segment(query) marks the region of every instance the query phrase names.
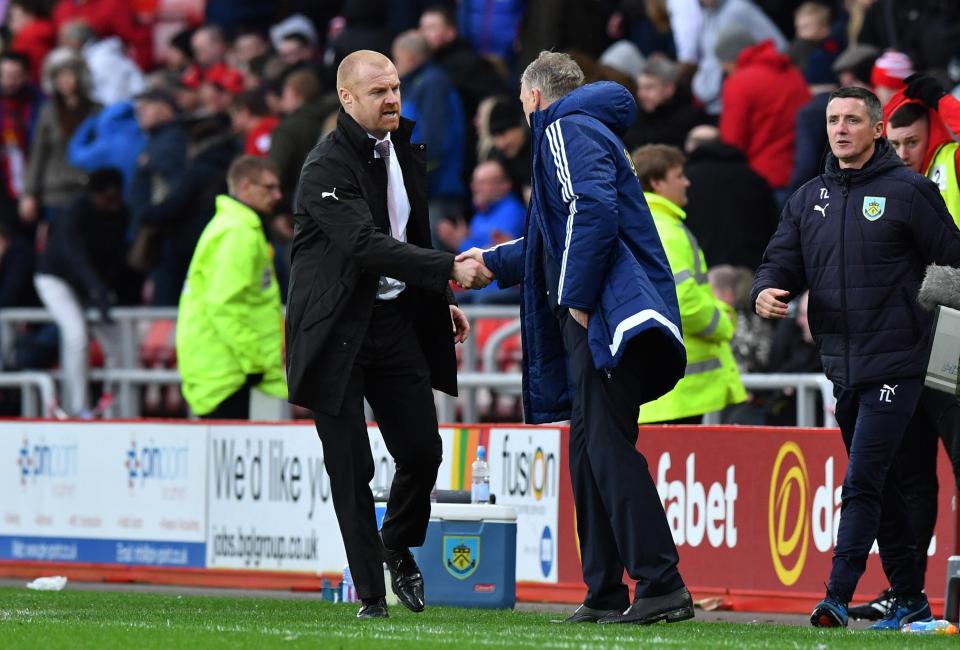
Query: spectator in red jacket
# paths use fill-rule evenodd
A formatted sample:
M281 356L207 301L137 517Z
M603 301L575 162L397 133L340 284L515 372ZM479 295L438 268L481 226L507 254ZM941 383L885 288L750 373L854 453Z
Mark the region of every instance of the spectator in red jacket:
M810 98L807 85L801 73L792 63L788 56L777 51L773 41L767 40L756 44L750 33L739 26L722 30L716 45L716 54L728 75L724 83L722 93L723 110L719 124L722 140L741 149L746 154L749 165L769 183L781 205L785 201L793 163L795 139L794 121L796 113Z
M271 142L271 135L279 120L274 116L270 115L263 95L258 91L246 91L235 96L230 109L230 115L234 132L244 136L244 154L264 157L269 154Z
M133 9L133 4L127 0L58 0L53 12L53 21L58 32L63 24L77 20L82 20L91 26L99 38L117 36L133 49L133 57L142 71L152 68L152 33L148 26L140 23Z
M30 74L33 84L39 86L42 79L42 66L47 55L56 44L56 30L49 16L44 3L39 0L10 0L7 23L12 36L9 49L25 54L30 61Z

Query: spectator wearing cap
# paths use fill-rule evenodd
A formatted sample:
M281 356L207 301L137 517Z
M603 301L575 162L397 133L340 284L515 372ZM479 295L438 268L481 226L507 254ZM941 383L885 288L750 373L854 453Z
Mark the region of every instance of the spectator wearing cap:
M262 93L255 91L246 91L235 96L232 101L229 111L234 132L243 136L244 140L243 154L264 157L268 155L270 150L272 133L279 121L277 117L270 115Z
M719 124L721 139L744 152L752 169L764 178L774 191L780 205L785 201L793 163L795 140L794 122L796 113L810 98L805 80L787 56L777 51L773 41L768 40L756 43L751 34L740 27L730 27L718 36L715 53L728 75L723 85L722 99L724 108Z
M532 155L530 135L525 118L517 101L511 98L503 97L492 106L488 120L488 130L493 142L493 147L487 156L499 160L507 171L512 187L526 199L529 195L531 183L531 171Z
M428 181L428 206L431 229L435 237L437 225L441 220L457 220L462 218L466 192L462 178L465 140L465 118L459 94L442 68L430 61L430 49L424 37L417 30L409 30L396 37L393 46L393 58L403 91L401 115L415 123L411 138L412 142L425 144ZM435 239L434 246L443 243Z
M24 53L29 58L31 79L34 84L40 84L42 80L42 69L45 58L56 44L56 29L49 17L48 4L37 0L10 0L6 23L12 38L9 45L10 50Z
M639 108L635 122L622 137L629 150L648 144L656 143L682 147L690 130L695 126L709 121L703 110L694 104L692 94L678 79L679 64L660 57L647 60L643 65L637 79L637 97Z
M144 80L141 69L136 62L125 53L123 43L119 37L113 36L98 39L96 32L89 24L81 20L64 23L60 29L59 36L61 45L71 48L82 56L90 73L92 85L92 98L105 106L131 99L144 89Z
M133 219L135 241L131 251L131 265L139 271L150 271L155 268L158 251L158 235L155 229L143 226L140 222L140 214L149 207L162 201L184 172L188 140L187 134L177 117L178 110L175 98L171 92L162 88L154 88L138 96L135 105L136 117L146 141L143 151L138 158L131 185L129 201Z
M750 0L699 0L703 10L699 36L700 61L692 81L692 90L696 98L705 106L708 113L712 115L721 114L721 94L725 70L716 55L716 46L720 33L729 28L740 27L751 35L754 44L768 39L772 40L777 50L786 51L787 42L782 33L764 12Z
M239 83L239 93L243 88L243 75L237 70L227 65L225 61L227 50L227 42L223 31L218 25L204 25L196 30L191 37L191 46L193 53L194 62L183 75L182 81L185 86L195 89L200 89L204 83L216 83L224 87Z
M49 55L44 67L44 87L49 99L41 108L31 144L23 191L19 203L19 212L22 219L33 222L42 217L44 221L54 222L57 214L82 188L85 177L84 172L69 163L66 153L69 140L84 119L99 112L102 107L90 98L90 78L83 59L67 48L58 48Z
M177 305L193 252L200 235L214 213L216 196L226 191L226 171L239 151L239 144L230 126L229 118L225 111L215 113L194 115L184 124L188 134L187 154L182 163L184 168L160 200L152 203L137 214L141 227L153 228L156 233L157 260L151 276L153 288L151 304L157 306L173 306Z
M208 71L204 77L199 88L199 98L200 104L205 114L215 114L227 112L235 96L244 91L245 86L243 74L234 69L226 66L218 66Z
M152 32L148 26L141 24L134 12L134 4L126 0L59 0L53 11L53 21L58 32L68 23L79 20L90 26L98 39L108 39L115 36L124 44L132 48L136 64L141 71L152 67L153 51Z
M870 80L874 90L882 105L886 105L896 92L906 87L905 79L915 72L911 59L905 53L894 51L886 51L875 62L871 73Z

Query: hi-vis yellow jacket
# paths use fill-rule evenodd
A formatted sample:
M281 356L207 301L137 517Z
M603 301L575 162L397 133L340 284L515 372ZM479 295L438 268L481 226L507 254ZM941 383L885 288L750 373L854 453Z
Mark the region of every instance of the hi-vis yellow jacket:
M926 176L936 183L951 215L955 223L960 227L960 185L958 185L956 157L960 143L950 142L941 145L934 154L926 171Z
M226 195L219 195L216 200L216 213L203 231L193 255L179 304L176 338L178 365L183 379L182 390L187 403L196 415L210 414L223 400L242 388L248 375L262 373L265 379L255 388L270 395L286 399L287 393L283 364L283 317L278 285L273 266L272 251L264 233L260 217L248 206Z
M736 315L732 308L715 297L708 282L705 258L694 236L684 225L685 212L670 200L652 193L644 193L674 276L680 310L684 342L687 353L686 372L674 389L657 400L641 406L639 423L656 422L689 417L723 409L727 405L745 401L746 395L729 343L734 333Z

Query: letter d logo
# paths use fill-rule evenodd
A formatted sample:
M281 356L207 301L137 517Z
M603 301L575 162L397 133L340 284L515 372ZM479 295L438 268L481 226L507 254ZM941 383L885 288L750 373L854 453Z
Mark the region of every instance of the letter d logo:
M810 522L808 502L809 486L808 475L803 455L798 445L791 440L782 445L775 459L770 482L768 527L771 555L776 575L785 586L792 586L799 578L804 566L808 547ZM792 562L792 566L788 568L787 564Z

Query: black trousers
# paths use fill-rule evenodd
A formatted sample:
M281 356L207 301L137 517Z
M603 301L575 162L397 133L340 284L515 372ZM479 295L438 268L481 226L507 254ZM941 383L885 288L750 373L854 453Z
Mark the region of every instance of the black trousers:
M251 388L247 386L243 386L237 391L223 400L213 411L207 414L200 416L201 419L227 419L248 420L250 415L249 410L250 404Z
M895 592L908 595L919 594L923 588L923 576L917 563L917 548L908 510L901 488L903 469L899 462L901 445L920 398L922 378L895 380L858 389L836 388L836 416L848 455L848 465L842 488L841 516L828 589L834 597L844 602L849 602L865 569L869 551L874 541L878 543L883 569Z
M900 462L902 469L901 490L907 505L917 545L917 558L921 571L925 574L928 559L927 552L937 520L939 486L937 472L938 439L942 439L953 468L953 479L960 490L960 404L955 396L928 388L924 388L918 406L905 437Z
M374 476L374 463L370 448L364 413L364 397L370 403L387 447L395 462L395 472L381 532L384 546L395 549L422 546L430 516L430 496L442 457L442 451L428 365L418 342L406 301L401 298L395 301L377 302L369 328L349 377L342 407L338 415L315 414L315 423L323 447L325 468L330 477L333 502L354 584L361 599L377 598L385 596L382 551L376 525L374 501L369 485Z
M684 586L677 568L678 555L657 490L644 457L637 449L640 384L636 365L642 362L634 349L628 348L619 366L608 373L595 368L587 342L587 331L568 315L562 315L561 320L570 378L574 388L569 445L569 459L582 559L583 576L588 589L585 605L595 608L625 610L629 605L629 590L623 583L624 570L636 581L636 597L651 597L671 592Z

